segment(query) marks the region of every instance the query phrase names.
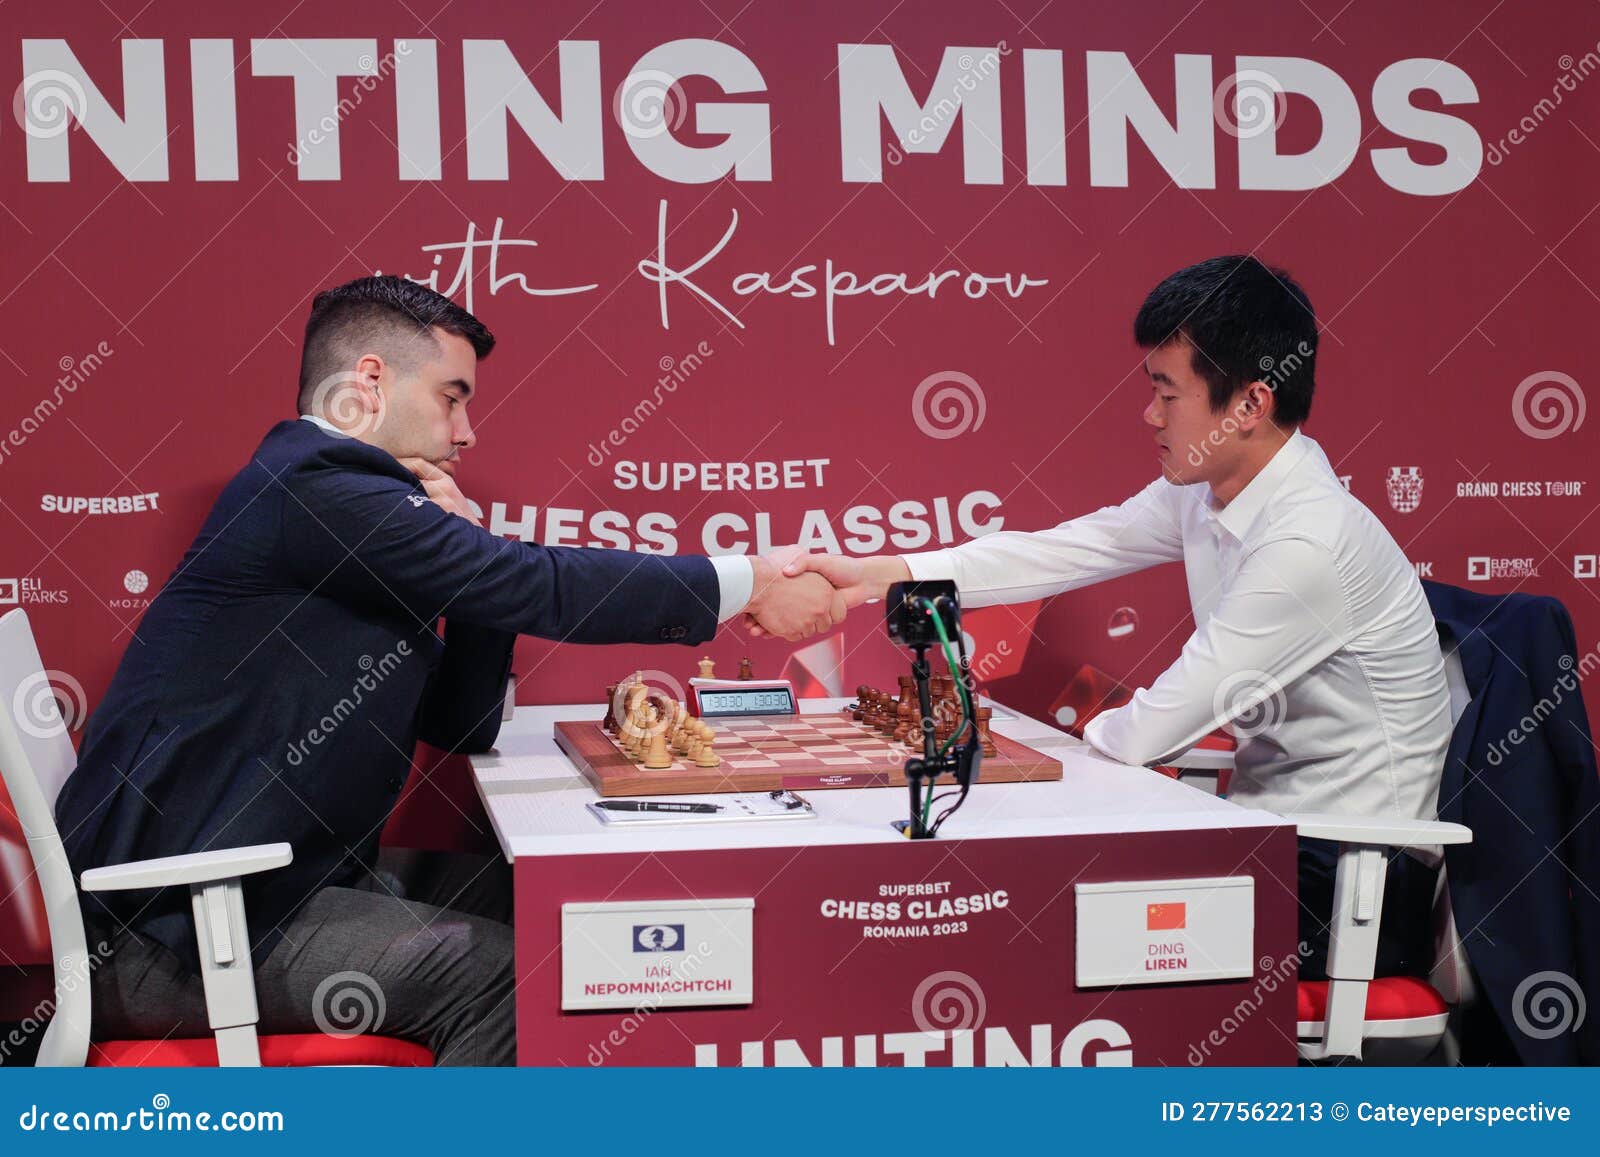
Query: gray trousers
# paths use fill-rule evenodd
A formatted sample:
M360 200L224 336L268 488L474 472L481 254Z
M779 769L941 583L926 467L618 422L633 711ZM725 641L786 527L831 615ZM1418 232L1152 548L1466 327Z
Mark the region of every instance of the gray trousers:
M386 853L378 873L359 887L322 888L284 926L282 939L255 971L261 1034L363 1031L415 1041L433 1050L436 1065L512 1065L516 1063L511 872L502 858L436 853ZM202 981L163 946L132 932L91 928L91 943L103 938L112 945L110 965L94 970L92 982L92 1036L98 1040L209 1036ZM247 888L268 883L258 876L244 881Z

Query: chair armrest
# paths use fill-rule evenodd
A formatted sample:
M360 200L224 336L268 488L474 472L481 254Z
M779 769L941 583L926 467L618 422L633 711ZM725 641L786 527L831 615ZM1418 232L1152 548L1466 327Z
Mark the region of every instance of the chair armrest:
M1296 824L1299 836L1337 841L1341 843L1413 848L1470 843L1473 837L1470 828L1449 822L1367 817L1320 813L1288 813L1281 818Z
M1161 762L1161 766L1171 767L1184 771L1209 771L1232 770L1235 765L1236 751L1230 750L1195 746L1176 756Z
M285 842L275 843L158 858L90 869L82 873L80 882L84 892L92 892L155 888L176 885L205 884L287 866L292 860L292 846Z

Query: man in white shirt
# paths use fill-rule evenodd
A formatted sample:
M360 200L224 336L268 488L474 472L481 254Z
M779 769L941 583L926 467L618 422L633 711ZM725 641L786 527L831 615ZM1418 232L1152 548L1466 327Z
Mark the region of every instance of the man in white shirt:
M1450 726L1448 697L1435 625L1414 569L1377 518L1342 487L1320 446L1300 432L1313 396L1317 327L1308 297L1286 274L1243 255L1211 259L1173 274L1151 292L1134 322L1153 393L1144 413L1163 475L1125 502L1038 532L999 532L950 549L861 560L815 556L790 566L818 570L844 589L849 606L881 598L892 581L954 579L968 607L1035 600L1167 562L1183 561L1196 627L1176 661L1126 706L1100 714L1084 728L1084 738L1114 759L1133 764L1160 764L1223 725L1239 743L1229 797L1244 805L1272 810L1433 819ZM1380 970L1401 971L1424 966L1426 915L1432 877L1413 859L1395 864L1387 891ZM1318 842L1301 842L1302 936L1313 948L1301 975L1317 974L1331 910L1332 851Z

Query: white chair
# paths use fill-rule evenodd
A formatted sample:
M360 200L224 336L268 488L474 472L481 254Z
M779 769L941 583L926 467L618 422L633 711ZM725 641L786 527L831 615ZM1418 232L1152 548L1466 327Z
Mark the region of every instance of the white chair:
M82 888L89 892L186 886L190 889L210 1028L216 1038L212 1057L209 1041L107 1042L91 1045L90 972L102 962L89 957L78 894L53 814L58 794L76 765L76 754L58 709L25 612L19 608L0 616L0 773L22 828L43 895L54 960L55 1012L41 1042L36 1063L41 1066L83 1066L95 1048L94 1064L257 1066L267 1053L267 1064L432 1064L427 1048L388 1037L297 1034L257 1038L258 1011L240 878L287 865L293 857L289 843L278 843L210 851L98 868L83 873Z
M1376 956L1389 849L1415 849L1431 860L1440 855L1443 846L1470 843L1473 833L1463 825L1438 821L1375 819L1341 815L1302 813L1282 816L1295 824L1299 836L1335 841L1339 844L1326 980L1298 982L1297 1043L1302 1059L1363 1058L1366 1044L1373 1043L1386 1061L1416 1063L1443 1047L1445 1060L1453 1060L1453 1042L1448 1034L1451 1012L1475 1000L1470 969L1454 924L1444 866L1440 865L1433 909L1433 957L1428 981L1413 977L1375 977ZM1222 772L1233 768L1233 753L1210 746L1197 747L1169 762L1181 781L1214 795ZM1445 654L1446 679L1450 690L1452 725L1459 719L1469 699L1458 656L1448 647Z
M1363 1058L1365 1042L1384 1041L1385 1060L1417 1062L1435 1050L1445 1038L1452 1002L1445 992L1418 977L1374 975L1389 849L1416 849L1432 855L1441 846L1471 842L1472 832L1462 825L1435 821L1399 820L1301 813L1283 817L1294 823L1300 836L1339 842L1334 891L1334 913L1330 925L1326 980L1298 982L1297 1040L1301 1057L1311 1061L1338 1057ZM1445 945L1435 933L1435 972L1445 957L1460 953L1459 943ZM1441 869L1435 904L1449 903Z

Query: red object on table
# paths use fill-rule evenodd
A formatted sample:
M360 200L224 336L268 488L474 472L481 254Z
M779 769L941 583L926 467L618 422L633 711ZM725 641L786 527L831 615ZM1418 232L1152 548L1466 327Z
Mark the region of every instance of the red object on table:
M1080 738L1087 723L1103 711L1120 707L1132 699L1133 691L1098 668L1085 664L1072 678L1052 703L1047 721Z

